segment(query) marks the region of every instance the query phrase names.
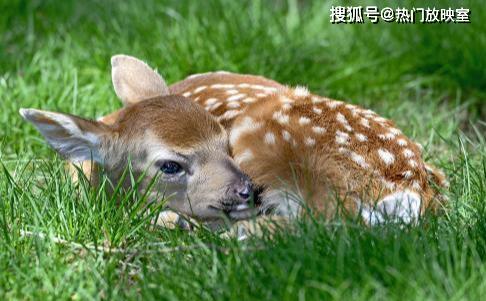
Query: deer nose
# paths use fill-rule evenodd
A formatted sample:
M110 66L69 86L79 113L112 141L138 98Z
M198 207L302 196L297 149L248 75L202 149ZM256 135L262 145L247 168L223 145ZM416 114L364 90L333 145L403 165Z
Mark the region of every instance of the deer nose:
M233 191L238 200L242 202L246 202L249 201L251 196L253 192L253 190L251 182L247 179L240 179L235 185Z

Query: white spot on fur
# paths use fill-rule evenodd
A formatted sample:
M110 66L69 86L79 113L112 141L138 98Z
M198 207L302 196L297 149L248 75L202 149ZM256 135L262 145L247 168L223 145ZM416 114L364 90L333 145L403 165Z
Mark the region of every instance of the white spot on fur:
M322 109L315 107L312 108L312 109L315 114L319 114L318 115L322 113Z
M257 93L254 95L258 98L264 98L268 96L270 94L264 93L259 92L261 93Z
M231 102L227 104L227 108L229 108L234 109L239 108L241 107L240 103L236 102Z
M285 141L289 142L291 139L291 135L288 131L284 130L282 132L282 136Z
M336 130L336 142L339 144L347 144L349 139L349 134L342 132L338 130L337 132Z
M292 107L292 105L290 104L283 104L282 106L282 110L287 111L291 109Z
M418 165L416 161L414 160L409 160L408 163L412 168L416 168Z
M369 120L368 120L365 118L361 118L360 120L360 124L367 128L370 128Z
M211 105L206 107L207 110L209 111L213 111L220 107L222 104L221 102L217 102Z
M252 85L249 87L253 89L262 90L268 92L276 92L277 90L276 88L272 87L265 86L261 85Z
M249 88L251 85L247 83L240 83L239 85L238 83L238 87L245 88Z
M284 95L281 95L279 98L280 102L282 102L284 104L290 104L294 103L294 100Z
M242 93L240 94L233 95L227 98L227 101L230 102L239 100L247 96L245 95L247 94Z
M326 129L325 131L325 128L317 126L313 126L312 129L313 132L317 134L321 134L325 133Z
M299 124L302 126L306 125L311 123L311 119L307 117L302 116L302 117L299 118Z
M412 158L414 155L413 151L411 151L411 150L407 148L408 149L404 149L403 151L403 155L406 157L404 158Z
M407 144L408 144L406 140L402 138L401 138L397 140L397 144L401 146L407 146Z
M386 165L392 165L395 160L395 159L394 155L387 150L382 148L378 149L378 154L381 159L385 164Z
M183 92L182 96L187 97L191 96L193 94L189 91L188 91L184 93Z
M241 113L239 110L228 110L222 115L217 118L219 120L224 120L231 119L237 116Z
M252 103L256 102L256 99L251 97L247 97L249 98L245 98L241 101L243 102L246 103L250 104L248 103Z
M311 138L312 137L309 137L305 138L305 142L304 140L305 145L310 146L314 146L316 142L315 139Z
M233 84L215 84L211 85L211 88L216 89L228 89L235 88L235 85Z
M278 112L274 112L273 117L273 119L277 121L278 123L283 124L288 124L290 119L288 115L284 114L280 111L276 111Z
M229 140L231 145L235 145L238 139L245 133L251 132L255 131L259 129L263 126L263 124L259 122L255 122L251 117L244 117L243 120L234 126L231 131L230 134Z
M309 96L310 93L306 87L301 86L297 86L294 90L294 95L298 97L305 97Z
M400 135L402 132L398 129L393 127L389 127L388 129L392 134L396 135Z
M311 100L313 104L317 104L322 103L326 100L325 99L317 96L312 96L312 100Z
M208 87L205 85L201 86L200 86L193 90L195 91L192 92L197 93L198 93L206 89Z
M239 165L246 161L253 159L253 153L251 150L247 149L241 153L236 156L235 157L235 162Z
M341 101L329 101L325 103L327 104L327 106L332 109L336 108L336 107L341 105L344 103Z
M391 194L382 199L373 208L360 202L360 210L362 218L371 225L377 225L386 221L393 222L402 222L406 224L410 224L416 222L420 216L421 198L417 193L407 190L399 191Z
M276 139L275 135L271 132L267 132L264 136L264 142L267 144L272 145L276 143Z
M391 133L386 133L384 134L379 134L378 137L383 140L387 141L391 140L395 138L395 135Z
M363 142L368 140L367 136L364 135L360 133L356 133L355 136L358 141Z
M369 168L369 165L364 158L364 157L354 152L350 152L350 154L351 160L358 164L360 167L365 168Z
M405 170L402 174L402 176L406 179L410 179L413 175L412 171L408 170L406 172Z
M210 106L218 102L219 100L216 98L209 98L205 101L205 105L208 106Z
M231 95L238 94L239 92L238 90L234 89L229 89L231 90L227 90L226 93L226 94Z

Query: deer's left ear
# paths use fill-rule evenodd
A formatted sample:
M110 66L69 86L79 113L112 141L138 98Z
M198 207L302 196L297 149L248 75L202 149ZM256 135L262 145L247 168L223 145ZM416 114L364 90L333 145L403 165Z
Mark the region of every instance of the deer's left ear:
M23 118L33 124L45 138L50 145L62 156L67 159L74 162L80 162L88 160L93 160L97 162L102 162L102 157L100 151L101 143L102 139L111 133L111 130L106 126L98 122L84 119L76 116L33 109L20 109L19 112Z
M169 95L169 90L163 78L158 73L153 70L145 63L137 58L125 55L116 55L111 58L112 72L112 80L115 91L117 95L122 101L124 105L134 104L140 101L159 96Z

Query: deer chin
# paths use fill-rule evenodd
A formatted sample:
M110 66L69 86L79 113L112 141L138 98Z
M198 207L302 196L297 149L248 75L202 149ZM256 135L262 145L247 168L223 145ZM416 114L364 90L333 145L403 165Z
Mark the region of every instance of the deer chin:
M233 220L240 220L249 219L258 216L260 212L260 210L258 207L254 207L246 204L241 204L243 205L237 205L235 209L228 212L227 215Z

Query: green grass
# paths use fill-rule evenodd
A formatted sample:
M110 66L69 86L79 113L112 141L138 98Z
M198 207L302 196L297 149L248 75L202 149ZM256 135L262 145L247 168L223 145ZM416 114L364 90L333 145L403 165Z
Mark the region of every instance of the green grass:
M222 299L245 300L315 300L330 299L353 300L478 300L486 294L486 112L486 12L481 1L428 1L430 6L471 8L472 24L401 25L397 24L333 25L329 23L329 1L262 1L243 2L231 1L24 1L14 0L0 2L0 250L0 295L5 299L130 299L205 300ZM110 84L109 57L118 53L130 54L148 60L171 83L193 73L220 69L264 75L284 83L307 85L313 92L363 105L395 120L404 132L424 145L427 160L445 170L451 182L450 199L444 215L426 217L419 226L402 228L390 225L370 229L353 222L302 221L297 223L295 233L281 233L272 240L225 241L206 231L192 233L154 228L140 208L140 197L130 191L117 195L120 205L103 193L72 185L63 170L63 164L46 145L34 128L21 120L17 112L20 107L32 107L96 117L120 107ZM398 2L378 1L366 3L396 7ZM399 6L413 7L412 0L400 1Z

